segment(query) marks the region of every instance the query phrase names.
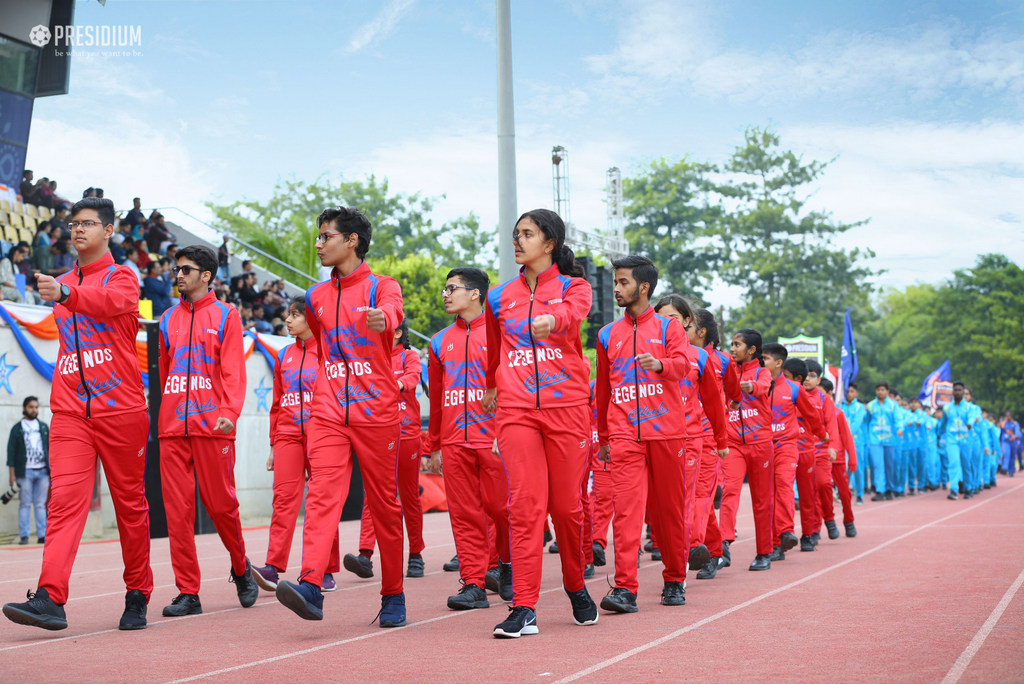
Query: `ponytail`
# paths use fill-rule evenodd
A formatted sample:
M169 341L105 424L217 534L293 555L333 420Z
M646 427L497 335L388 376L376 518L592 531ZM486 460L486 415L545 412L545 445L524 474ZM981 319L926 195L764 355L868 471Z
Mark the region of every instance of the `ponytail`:
M517 221L517 224L527 217L538 226L547 239L553 240L555 244L552 260L562 275L573 277L583 277L585 273L584 269L576 260L574 251L565 244L566 230L564 222L556 212L546 209L535 209L522 214Z
M745 345L756 347L757 352L753 358L758 360L760 366L764 366L762 354L762 336L757 330L746 328L737 331L734 335L741 337Z
M720 335L716 319L709 310L702 308L697 308L695 312L697 327L706 329L706 335L704 340L705 346L709 345L714 349L719 349L720 345Z

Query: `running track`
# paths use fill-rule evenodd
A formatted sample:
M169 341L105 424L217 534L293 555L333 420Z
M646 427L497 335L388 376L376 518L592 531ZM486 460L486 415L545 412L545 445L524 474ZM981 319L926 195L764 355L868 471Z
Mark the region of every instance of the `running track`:
M326 595L324 622L302 622L264 591L254 608L240 609L228 574L228 559L215 534L198 537L205 614L173 619L160 617L160 609L175 595L166 539L152 542L156 584L146 631L120 633L115 627L124 603L119 546L110 542L83 544L77 559L67 611L70 629L52 633L0 621L1 681L416 681L420 682L565 681L747 681L766 678L791 681L1024 682L1024 478L999 478L999 486L968 501L947 501L943 492L856 507L858 538L822 541L815 553L792 552L768 572L751 574L753 530L745 491L732 565L712 581L689 580L686 607L660 607L660 564L645 559L640 574L639 614L602 614L596 626L573 626L567 600L561 590L556 556L547 555L538 618L541 634L514 640L493 640L490 629L506 615L506 607L493 593L488 611L451 612L444 599L459 588L456 574L439 570L455 551L445 513L425 516L427 577L406 580L409 625L388 631L368 624L379 608L379 583L341 572L338 592ZM39 547L0 549L0 600L17 602L35 583L42 553ZM245 531L251 559L263 563L267 529ZM588 585L596 601L607 591L606 565ZM343 547L354 551L358 522L341 524ZM291 562L297 562L300 539L297 533Z

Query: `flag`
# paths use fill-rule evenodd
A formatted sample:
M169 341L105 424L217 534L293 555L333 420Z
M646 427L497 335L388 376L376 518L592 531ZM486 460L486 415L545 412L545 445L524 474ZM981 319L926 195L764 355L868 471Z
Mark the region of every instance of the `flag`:
M841 388L837 388L837 399L845 400L845 391L857 376L859 369L849 306L847 307L845 317L842 348L841 349Z
M951 372L949 359L947 359L936 369L927 376L924 381L919 395L919 399L930 404L933 390L934 384L941 381L951 382Z

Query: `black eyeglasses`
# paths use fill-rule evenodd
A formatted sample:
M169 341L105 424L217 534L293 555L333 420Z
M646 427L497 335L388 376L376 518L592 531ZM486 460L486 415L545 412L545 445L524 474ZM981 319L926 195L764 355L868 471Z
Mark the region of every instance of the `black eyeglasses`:
M323 244L326 244L329 240L331 238L335 236L346 236L351 234L339 233L332 233L326 232L324 233L319 233L316 238L316 242Z
M181 266L175 266L171 269L175 276L176 276L180 273L187 277L194 271L201 272L200 268L189 265L183 265Z
M452 295L456 289L460 289L471 290L477 288L471 288L466 286L450 285L446 285L441 292L442 296L447 297Z
M99 221L87 220L85 221L72 221L68 223L69 229L73 230L80 227L90 229L96 227L103 227L104 224Z

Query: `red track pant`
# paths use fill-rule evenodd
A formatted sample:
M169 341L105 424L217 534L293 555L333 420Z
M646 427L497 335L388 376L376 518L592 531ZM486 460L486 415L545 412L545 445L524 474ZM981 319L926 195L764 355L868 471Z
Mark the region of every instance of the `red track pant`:
M854 517L850 491L845 463L837 461L832 464L831 471L832 477L839 495L843 510L843 523L853 523ZM830 490L828 506L823 512L824 520L834 520L833 503Z
M153 587L153 578L150 565L149 513L145 492L146 445L149 429L147 412L142 411L94 419L87 419L64 413L53 414L50 436L50 460L51 484L47 526L41 570L38 587L46 588L53 602L63 605L67 602L69 578L87 519L96 479L97 455L102 466L112 497L119 532L124 568L123 576L127 590L141 590L149 600Z
M775 458L774 462L775 470L774 493L775 499L773 539L773 547L781 544L780 537L783 532L794 532L794 519L795 513L793 487L798 467L799 455L797 443L791 439L775 443L774 448Z
M459 561L460 575L465 584L475 584L482 589L493 551L497 547L499 557L508 562L511 557L509 534L509 485L503 462L488 448L472 448L458 445L442 446L442 458L449 515Z
M593 470L593 479L591 493L591 502L593 510L592 539L607 550L608 544L608 534L613 512L611 464L602 464L602 468Z
M719 525L723 539L730 542L735 540L735 525L743 482L747 472L747 463L739 448L729 444L729 454L723 462L722 467L723 491L721 499L719 515Z
M166 437L161 439L160 467L162 490L167 519L171 560L177 587L180 593L199 594L201 577L195 542L195 490L198 481L199 495L222 542L229 553L233 574L242 575L246 569L246 555L239 515L234 481L235 445L234 440L204 437Z
M398 490L406 532L409 537L409 554L420 554L424 548L423 535L423 515L419 492L420 450L420 437L416 437L400 440L398 462ZM361 519L359 550L372 552L376 544L376 537L369 505L369 497L364 497Z
M691 547L706 543L709 522L708 517L714 517L714 496L717 485L720 459L714 447L713 439L709 437L693 440L700 445L701 452L697 475L694 487L694 499L692 509L691 539L689 543ZM714 527L717 529L717 520Z
M305 438L278 437L273 448L274 456L273 508L268 540L267 564L282 572L286 571L298 513L301 506L309 468ZM335 530L335 539L327 572L338 572L340 568L339 547L337 530Z
M546 515L550 513L559 547L564 589L572 593L584 588L583 512L581 502L581 491L587 471L590 447L591 413L587 405L539 410L499 407L496 416L499 447L510 485L510 529L513 575L514 605L535 608L539 596L543 558L542 537Z
M772 445L770 441L748 444L729 444L730 453L726 461L726 482L721 504L722 514L723 538L735 539L735 522L744 470L747 477L754 518L756 545L756 554L761 555L771 553L774 515L774 459ZM730 504L728 525L726 521L726 507L727 497ZM742 467L730 463L735 457L742 461Z
M820 532L827 510L827 517L832 518L833 491L832 486L832 463L828 457L827 448L815 448L814 511L815 516L813 528L814 532Z
M309 454L311 473L308 487L303 539L302 569L300 579L320 586L329 561L331 548L343 506L349 492L353 455L358 459L380 549L382 582L381 595L395 595L403 592L403 545L402 508L398 498L397 476L400 430L397 424L389 426L345 426L314 416L308 426Z
M798 448L798 464L796 480L800 504L801 536L810 536L815 530L816 493L815 488L815 461L814 452L813 448Z

